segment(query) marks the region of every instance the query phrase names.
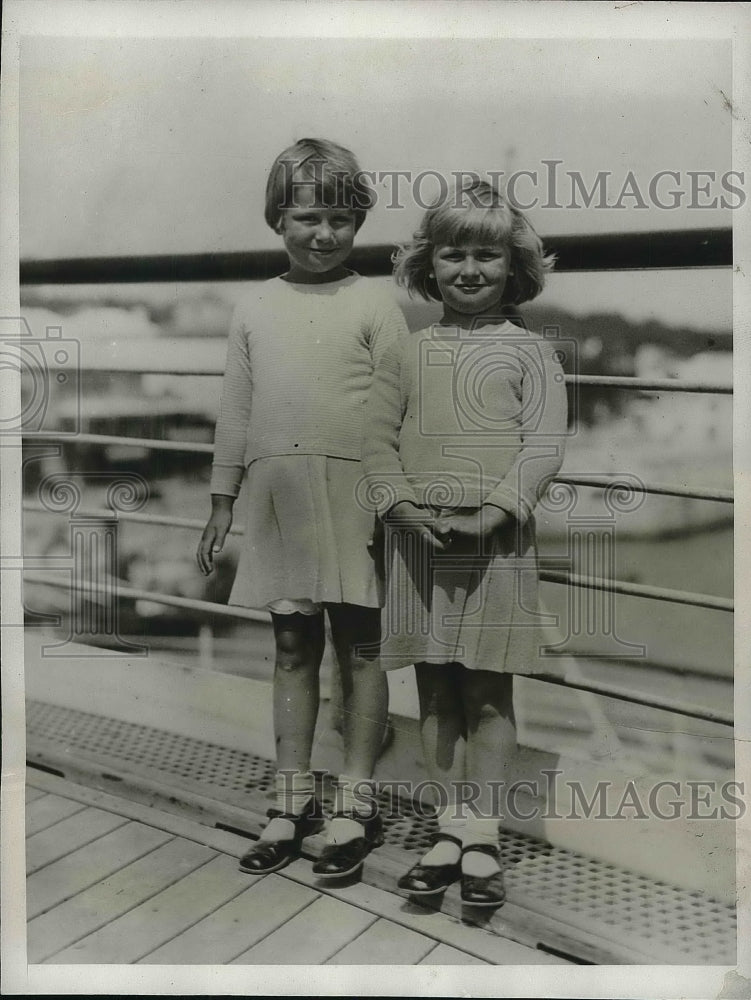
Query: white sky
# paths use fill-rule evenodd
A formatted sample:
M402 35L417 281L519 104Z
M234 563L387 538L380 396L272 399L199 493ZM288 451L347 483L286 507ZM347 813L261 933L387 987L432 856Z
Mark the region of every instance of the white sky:
M278 239L263 223L263 195L267 168L280 149L303 135L325 135L354 149L364 168L379 170L538 170L539 186L521 180L518 196L546 195L543 160L560 159L562 201L570 201L566 172L580 171L590 187L598 170L612 172L607 195L614 201L631 169L646 197L650 178L660 169L682 172L677 187L688 190L688 170L727 171L732 168L730 118L722 94L731 95L730 48L728 41L581 39L524 39L64 38L36 37L21 40L20 236L23 258L234 250L278 245ZM732 212L718 209L536 209L529 213L541 234L730 225ZM697 279L694 271L659 279L658 315L715 327L727 325L730 316L729 281ZM421 213L405 189L407 208L389 211L386 187L359 237L360 242L398 241L408 237ZM587 277L593 309L607 308L623 298L625 311L652 312L637 280ZM587 311L580 285L560 279L555 301Z

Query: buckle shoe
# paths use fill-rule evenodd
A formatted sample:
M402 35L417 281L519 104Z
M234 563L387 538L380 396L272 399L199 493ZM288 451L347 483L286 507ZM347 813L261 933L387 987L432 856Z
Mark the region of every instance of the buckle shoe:
M338 812L332 818L346 818L354 820L364 828L363 836L357 837L345 843L336 845L327 845L323 850L320 857L312 866L313 874L321 878L337 878L352 874L360 868L370 851L384 843L383 826L380 814L367 818L354 812Z
M504 902L506 895L503 872L502 870L487 876L472 876L461 873L461 899L464 904L476 906L499 906ZM463 849L462 856L470 852L483 853L492 857L500 864L500 852L497 846L489 844L472 844Z
M300 855L302 840L306 837L320 831L324 825L320 805L317 799L312 798L303 812L299 815L284 812L273 807L266 812L269 820L278 817L294 823L295 830L293 838L276 841L259 840L241 858L239 864L240 870L247 873L261 875L280 870Z
M413 895L430 895L443 892L460 877L461 873L460 861L455 863L440 865L425 865L421 862L416 863L397 883L398 888ZM441 841L451 841L461 849L463 844L460 839L449 833L440 832L434 839L433 846Z

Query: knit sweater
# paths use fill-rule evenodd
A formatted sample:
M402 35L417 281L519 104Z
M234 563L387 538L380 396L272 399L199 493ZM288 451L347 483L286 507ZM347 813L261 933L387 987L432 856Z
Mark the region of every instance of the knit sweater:
M385 290L370 280L354 273L341 281L318 284L298 284L275 278L256 287L236 308L230 330L219 418L216 427L211 493L238 496L245 468L258 458L287 455L318 455L360 460L364 411L375 365L406 326L401 312Z
M475 507L488 503L498 506L522 522L527 520L548 483L561 467L567 424L567 401L563 371L555 356L555 343L508 323L471 331L439 326L403 336L385 354L376 371L367 411L363 457L372 505L382 516L400 500L438 508Z

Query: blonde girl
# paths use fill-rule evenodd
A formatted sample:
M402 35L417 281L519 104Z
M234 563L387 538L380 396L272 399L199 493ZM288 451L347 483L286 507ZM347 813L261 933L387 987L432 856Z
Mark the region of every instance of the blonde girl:
M398 882L401 888L418 895L438 893L460 877L463 902L497 907L505 896L499 851L500 787L517 744L512 697L513 674L533 672L540 639L536 619L538 578L533 510L544 488L560 467L568 414L564 378L553 344L506 320L509 309L539 294L552 263L527 219L490 185L477 181L455 190L427 212L412 244L398 254L395 277L411 293L444 304L440 324L402 337L384 355L376 373L368 410L364 459L370 491L385 528L388 586L381 657L385 670L415 663L424 758L432 780L445 791L438 805L439 835L432 849ZM456 793L459 781L475 789L474 801L460 806Z

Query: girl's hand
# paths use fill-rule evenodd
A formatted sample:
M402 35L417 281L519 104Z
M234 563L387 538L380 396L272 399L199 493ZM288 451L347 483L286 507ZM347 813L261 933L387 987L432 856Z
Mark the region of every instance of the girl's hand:
M214 570L214 555L221 552L227 534L232 524L232 510L234 497L212 495L212 512L202 535L197 551L197 562L202 573L207 576Z
M446 544L442 537L445 533L444 527L439 527L437 522L430 513L408 501L401 501L391 508L385 518L386 525L392 528L403 529L409 528L417 534L422 542L437 551L442 551L446 548Z
M473 538L488 537L511 520L510 515L500 508L491 504L487 504L472 513L457 513L450 516L447 520L449 529L455 534Z

